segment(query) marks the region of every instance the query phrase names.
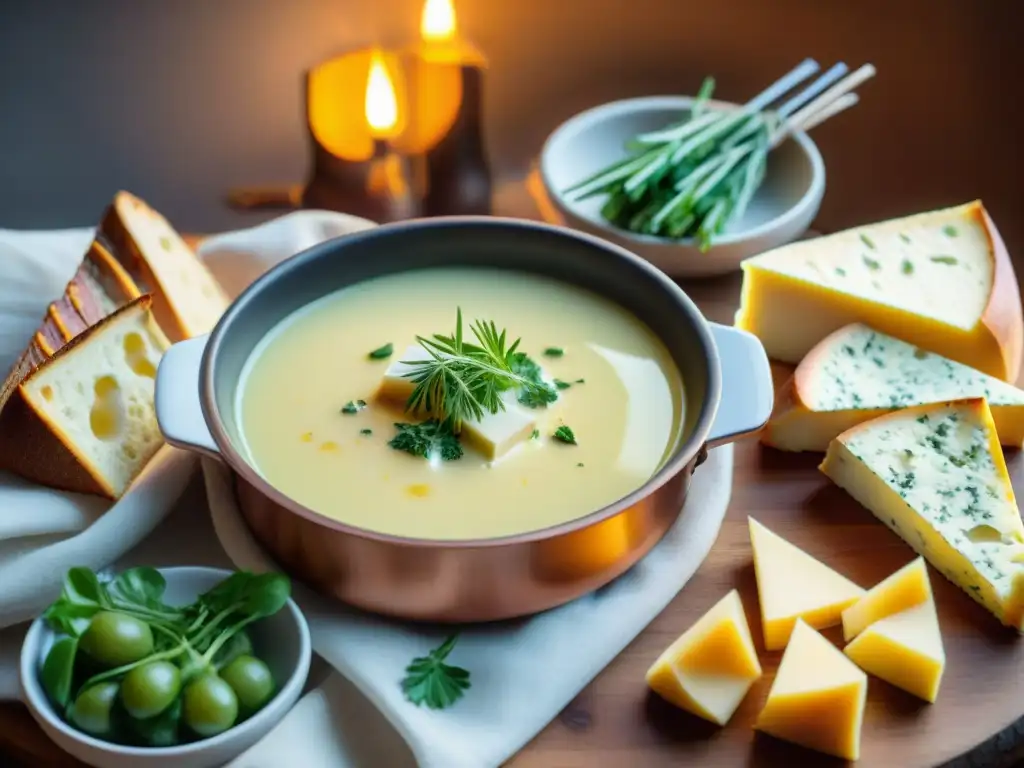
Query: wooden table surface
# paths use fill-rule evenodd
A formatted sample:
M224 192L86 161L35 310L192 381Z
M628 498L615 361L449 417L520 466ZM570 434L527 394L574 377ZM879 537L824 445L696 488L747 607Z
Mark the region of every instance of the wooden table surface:
M832 766L837 762L753 733L750 727L765 698L781 654L763 652L747 526L748 514L867 588L912 559L915 554L865 510L816 470L820 455L787 455L747 441L737 445L732 501L715 547L691 581L655 621L510 763L513 768L599 768L605 766L656 768L663 766ZM947 670L938 702L930 707L872 677L870 684L860 765L907 768L938 765L954 760L961 766L1006 766L1016 764L1012 755L1021 739L1012 727L1024 714L1024 699L1017 690L1024 671L1024 646L1013 633L1004 631L990 615L932 570L932 579L948 656ZM672 707L645 690L644 673L657 654L732 587L739 588L766 674L748 695L731 723L722 730ZM78 765L47 740L21 705L0 704L0 765L51 766ZM730 324L739 299L739 274L683 285L710 320ZM1023 491L1024 467L1019 456L1008 457L1015 485ZM832 629L825 634L838 643L841 634Z

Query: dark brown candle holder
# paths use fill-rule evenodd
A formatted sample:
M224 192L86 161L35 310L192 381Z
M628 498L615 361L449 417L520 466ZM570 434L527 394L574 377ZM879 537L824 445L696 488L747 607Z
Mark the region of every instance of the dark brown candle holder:
M482 127L483 61L471 48L450 45L421 47L388 55L385 61L401 118L387 139L375 134L366 115L366 90L374 52L360 51L332 59L311 69L306 75L306 112L307 132L312 150L312 168L300 200L303 207L342 211L381 222L421 216L491 213L492 182Z

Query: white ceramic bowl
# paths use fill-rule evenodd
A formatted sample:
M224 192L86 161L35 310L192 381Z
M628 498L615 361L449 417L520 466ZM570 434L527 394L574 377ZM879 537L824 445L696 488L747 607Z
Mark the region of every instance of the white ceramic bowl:
M624 143L641 133L658 129L679 120L694 101L690 96L652 96L615 101L590 109L570 118L549 136L540 154L539 171L546 196L562 221L556 222L603 238L630 250L675 277L707 277L737 270L742 260L798 238L808 227L818 211L825 189L825 169L820 153L811 139L801 131L770 153L765 179L743 216L718 236L709 251L702 253L692 240L673 240L633 234L609 225L599 214L605 197L597 196L578 202L568 199L562 191L628 155ZM722 102L710 102L714 106L725 108L736 107Z
M307 680L311 658L310 636L306 620L292 599L274 616L254 623L247 628L258 656L266 662L279 686L276 696L255 715L218 736L180 746L164 748L144 748L119 745L93 738L69 726L57 713L46 696L39 679L40 666L54 639L54 634L41 618L33 622L23 643L20 661L20 676L23 698L34 718L46 734L60 747L81 761L98 768L205 768L222 765L252 746L275 726L297 701ZM202 567L159 568L167 583L166 600L169 604L185 604L230 575L231 571Z

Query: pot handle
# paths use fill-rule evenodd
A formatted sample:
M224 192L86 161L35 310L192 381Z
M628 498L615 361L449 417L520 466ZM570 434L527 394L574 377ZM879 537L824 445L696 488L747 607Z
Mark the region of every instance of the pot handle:
M205 335L176 343L165 352L159 364L156 377L154 398L157 420L164 438L170 445L219 459L220 453L207 426L201 406L199 392L199 376L203 356L209 336Z
M722 381L722 392L716 416L707 440L708 448L730 442L758 431L770 418L774 400L773 380L768 359L761 342L753 335L745 331L715 323L708 323L718 351Z

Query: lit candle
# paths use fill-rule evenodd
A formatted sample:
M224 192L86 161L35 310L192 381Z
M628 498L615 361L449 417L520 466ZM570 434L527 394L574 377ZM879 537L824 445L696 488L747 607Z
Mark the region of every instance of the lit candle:
M409 217L414 213L408 181L409 168L405 158L391 148L390 141L401 132L400 111L394 86L382 56L375 51L372 58L367 79L364 107L366 122L374 142L373 154L366 175L365 190L369 199L386 203L388 219Z
M365 115L372 137L377 140L393 139L399 132L399 109L394 87L382 56L379 52L375 51L372 57L367 80L364 104Z

